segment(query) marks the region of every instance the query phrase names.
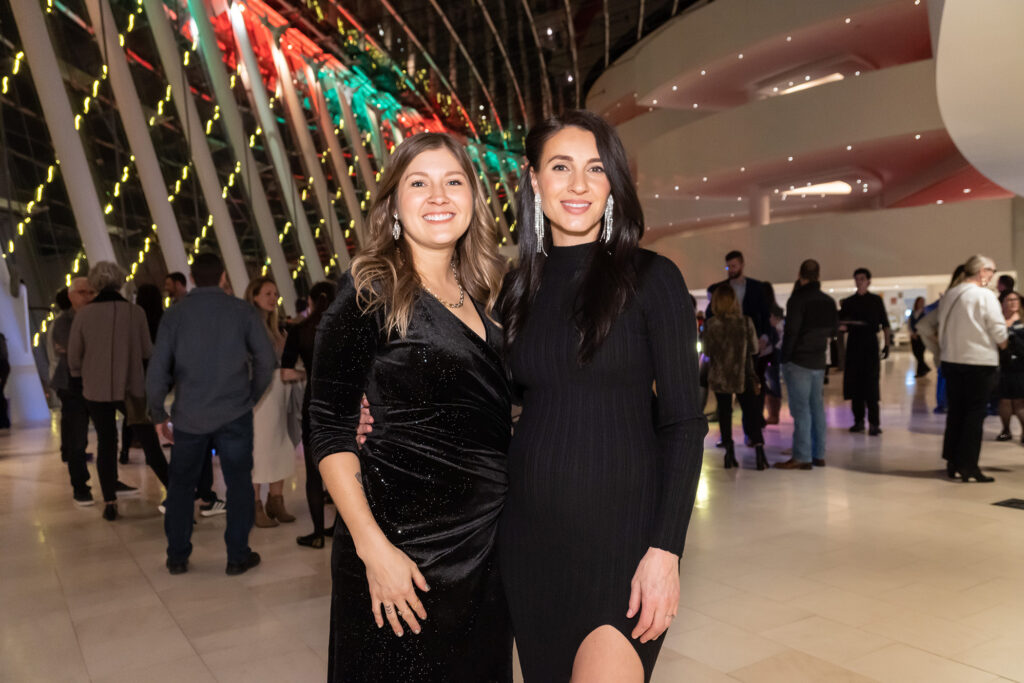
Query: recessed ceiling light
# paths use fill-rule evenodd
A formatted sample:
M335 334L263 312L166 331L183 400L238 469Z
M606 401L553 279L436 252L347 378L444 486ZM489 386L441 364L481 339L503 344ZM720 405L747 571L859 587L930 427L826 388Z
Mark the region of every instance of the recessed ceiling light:
M694 109L697 109L699 105L697 104L699 103L693 103L693 105L692 105Z
M742 201L742 197L740 196L736 197L737 201Z
M861 184L862 181L859 177L856 181L856 184Z
M672 88L673 91L677 91L678 90L678 86L677 85L673 85Z
M786 39L787 42L791 42L792 40L792 36L787 36Z
M739 53L738 55L738 59L743 59L744 57L743 53Z
M654 99L653 102L654 105L657 105L658 104L658 100L656 99Z
M553 29L550 27L548 27L546 31L546 32L548 36L552 36L553 34Z
M942 199L936 201L936 204L941 205L944 203L944 200L940 200Z
M700 74L701 76L705 76L707 72L707 71L702 69L700 72Z
M774 191L775 194L778 194L780 192L779 188L775 188Z
M740 167L740 172L745 172L745 167Z
M850 24L852 20L850 20L852 19L848 17L844 19L846 24Z
M659 199L660 197L660 196L657 192L654 196L655 199Z
M777 87L773 87L773 92L777 92L776 93L779 91L779 88Z
M922 136L920 135L922 134L916 134L915 136L915 140L920 140Z
M851 151L853 149L852 145L847 145L846 148L847 151Z
M702 179L702 182L708 182L708 177L704 176Z
M675 187L674 185L674 190L677 191L679 190L679 186L677 184Z
M805 75L805 81L810 81L811 78L810 75Z
M790 156L786 159L790 162L792 162L794 159L794 157Z
M700 195L696 195L695 198L695 200L700 200Z
M854 72L855 77L856 76L860 76L862 71L858 70Z
M971 189L969 188L964 188L963 191L964 194L969 194L971 191Z

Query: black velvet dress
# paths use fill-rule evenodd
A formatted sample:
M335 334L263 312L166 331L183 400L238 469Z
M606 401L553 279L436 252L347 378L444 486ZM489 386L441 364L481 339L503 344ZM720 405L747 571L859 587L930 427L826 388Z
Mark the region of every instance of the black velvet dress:
M695 313L682 277L673 263L644 249L636 257L640 286L591 362L580 368L576 358L579 337L572 320L579 274L585 268L594 244L550 249L541 284L524 327L510 350L510 366L523 409L509 452L509 493L499 535L500 561L525 683L563 683L569 681L576 652L587 635L605 624L618 629L636 649L649 681L663 638L643 644L629 637L639 617L626 619L632 577L649 546L681 554L701 468L706 421L699 407Z
M511 629L495 556L495 535L507 488L506 452L510 436L510 394L501 359L501 332L478 308L487 330L485 341L431 296L423 294L416 303L405 339L385 337L382 311L363 315L357 307L352 277L346 275L318 330L313 368L311 398L312 445L316 461L337 452L355 452L360 397L366 392L376 424L359 455L364 488L374 517L386 536L418 565L432 590L419 593L428 615L420 633L397 637L387 625L379 630L373 620L365 569L343 524L336 529L332 557L333 586L328 680L337 682L438 681L477 683L512 680Z

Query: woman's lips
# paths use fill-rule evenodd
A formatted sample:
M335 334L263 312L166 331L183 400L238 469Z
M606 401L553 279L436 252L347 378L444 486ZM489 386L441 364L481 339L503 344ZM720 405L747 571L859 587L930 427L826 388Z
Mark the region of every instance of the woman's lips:
M571 214L578 215L585 214L591 206L591 202L575 201L563 201L559 202L565 211Z

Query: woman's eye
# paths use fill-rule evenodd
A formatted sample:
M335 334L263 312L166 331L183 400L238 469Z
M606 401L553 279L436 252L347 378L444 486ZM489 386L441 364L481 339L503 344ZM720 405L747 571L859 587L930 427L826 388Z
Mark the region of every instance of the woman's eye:
M456 185L458 186L463 184L463 181L460 179L451 179L449 182L450 185Z
M564 164L557 164L552 167L552 170L558 171L567 170L567 166Z
M589 169L588 170L595 173L604 173L605 169L601 166L594 166Z
M411 182L410 186L413 187L421 187L426 186L424 182L420 180L415 180Z

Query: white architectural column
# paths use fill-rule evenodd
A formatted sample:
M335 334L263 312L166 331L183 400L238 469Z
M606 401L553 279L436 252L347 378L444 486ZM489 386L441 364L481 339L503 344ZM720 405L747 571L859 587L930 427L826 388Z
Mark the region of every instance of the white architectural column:
M322 216L325 220L331 244L333 245L336 259L341 259L347 263L348 257L345 239L332 204L332 197L311 135L306 120L306 115L295 89L291 70L279 44L275 43L270 47L277 71L278 79L288 112L288 116L295 138L298 142L300 155L307 175L313 179L313 189Z
M248 284L249 277L226 202L222 196L220 183L200 118L181 64L181 59L174 33L167 17L162 0L142 0L163 69L171 87L176 109L184 131L187 136L193 165L208 209L213 218L213 226L227 274L236 295L241 296Z
M355 162L364 180L364 184L372 194L376 194L376 177L369 160L365 145L352 110L347 88L343 87L338 76L334 87L342 112L344 124L344 132L347 138L351 143L352 153L356 157Z
M341 189L355 232L358 244L363 246L366 237L364 219L359 199L346 167L342 146L335 132L333 121L329 113L323 92L311 66L307 64L305 72L309 97L317 112L320 131L328 146L330 158L336 180Z
M102 261L117 261L82 142L74 125L74 118L40 3L33 0L13 0L11 6L46 122L61 169L74 218L88 259L92 264Z
M300 247L305 259L307 270L312 281L316 282L324 279L325 275L316 244L297 190L286 151L275 116L270 109L269 100L261 77L258 63L252 49L240 4L234 4L227 12L231 23L238 53L242 57L243 67L241 74L243 82L256 111L283 197L285 205L295 227Z
M154 223L161 252L168 272L189 273L189 268L178 224L168 197L167 190L145 117L125 55L119 41L117 28L107 0L85 0L96 39L100 44L108 66L110 80L120 117L132 152L135 158L135 167Z
M754 226L761 226L768 225L771 221L770 213L771 205L771 201L770 194L764 189L757 187L753 187L750 191L749 207L750 213L750 223Z
M10 272L5 259L0 259L0 331L6 337L10 369L6 392L9 398L10 418L13 426L22 426L49 422L50 414L33 355L30 334L26 287L21 284L16 297L11 294Z
M243 120L229 82L221 52L217 44L216 37L205 8L205 3L200 0L189 0L189 7L196 25L202 57L207 71L235 159L242 164L242 174L243 185L250 200L253 214L267 256L270 260L270 269L283 299L286 312L291 315L295 310L296 292L286 258L280 242L269 204L258 171L258 167L246 140Z

